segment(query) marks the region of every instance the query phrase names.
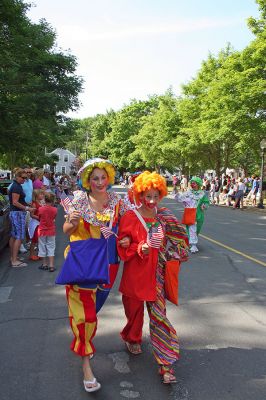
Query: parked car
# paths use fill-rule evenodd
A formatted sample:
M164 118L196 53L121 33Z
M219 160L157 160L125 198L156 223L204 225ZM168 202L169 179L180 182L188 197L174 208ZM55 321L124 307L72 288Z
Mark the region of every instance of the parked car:
M2 179L4 180L0 180L0 194L2 194L6 196L7 194L7 189L9 186L13 181L8 179Z
M9 241L11 229L11 224L9 216L10 209L9 202L6 196L0 193L0 251L5 247L6 247Z

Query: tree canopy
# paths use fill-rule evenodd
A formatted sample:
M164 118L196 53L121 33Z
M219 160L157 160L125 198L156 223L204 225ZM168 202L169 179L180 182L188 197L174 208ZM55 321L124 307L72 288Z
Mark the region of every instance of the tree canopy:
M2 162L11 167L25 161L32 162L40 152L44 152L44 147L62 145L66 140L70 127L64 114L71 110L77 109L79 105L77 94L82 90L82 79L74 74L78 63L73 55L64 52L56 47L56 33L45 20L41 20L38 24L32 23L26 15L30 5L21 0L2 0L0 6L0 146L0 150L3 155Z
M175 97L170 89L164 95L153 96L147 101L133 101L118 111L83 120L89 122L91 134L88 145L93 156L100 155L111 158L120 169L136 170L145 168L154 169L166 168L170 171L177 167L186 173L202 173L207 169L215 169L218 175L227 168L243 168L246 173L258 172L260 162L260 149L259 144L266 131L266 78L265 74L266 46L266 0L257 0L260 12L259 19L249 17L248 24L255 37L243 51L235 51L229 43L217 55L211 54L203 61L199 70L193 79L182 87L181 97ZM84 128L81 136L84 138Z
M27 18L26 13L30 6L21 0L2 0L0 7L1 30L0 35L0 79L1 83L0 100L0 149L3 154L2 159L10 166L19 161L34 162L45 147L57 147L63 145L76 153L82 159L98 156L111 158L120 170L157 169L167 169L171 171L178 167L185 173L202 173L207 169L215 169L218 175L227 168L243 168L246 173L258 172L260 161L260 149L259 144L266 131L266 0L256 0L260 13L258 19L250 17L247 22L254 36L253 40L241 51L236 51L229 43L216 54L211 54L203 61L199 70L189 82L182 86L182 94L177 98L169 88L163 95L149 96L147 100L133 100L118 111L110 110L105 113L82 119L67 120L64 115L69 110L75 110L79 107L77 95L82 88L82 79L75 75L77 63L75 56L56 48L56 33L44 19L35 25Z

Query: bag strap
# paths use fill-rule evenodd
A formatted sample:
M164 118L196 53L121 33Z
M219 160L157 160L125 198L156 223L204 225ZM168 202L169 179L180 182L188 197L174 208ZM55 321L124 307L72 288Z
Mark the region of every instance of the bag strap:
M112 227L114 218L114 210L111 215L110 221L109 223L109 227L112 231Z
M139 212L135 209L133 209L133 211L137 217L140 221L147 232L148 233L149 231L145 222L143 218Z

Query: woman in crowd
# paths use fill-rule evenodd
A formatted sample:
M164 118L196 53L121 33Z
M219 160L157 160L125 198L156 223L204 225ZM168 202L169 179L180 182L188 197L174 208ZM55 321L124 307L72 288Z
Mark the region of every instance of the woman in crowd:
M244 194L246 190L246 186L242 178L239 178L237 183L235 197L235 203L233 207L233 209L237 208L239 205L240 209L243 209L243 204Z
M53 171L50 175L50 178L51 186L50 186L53 193L55 194L56 184L55 178L55 174Z
M179 202L184 204L185 209L194 209L195 211L193 220L187 221L183 219L182 222L187 226L187 230L189 238L190 250L192 254L198 252L197 244L198 242L198 236L201 230L202 226L204 222L204 211L209 205L209 200L205 193L201 188L202 186L202 182L201 178L197 177L192 177L190 181L190 189L183 193L176 194L175 199Z
M37 169L39 170L35 170L34 175L33 185L33 189L40 189L44 190L45 188L45 186L43 182L43 177L44 173L42 169Z
M51 181L50 176L51 178L51 173L49 169L44 169L43 173L43 177L42 180L45 192L49 192L48 193L52 191L51 188Z
M166 260L180 257L177 244L182 242L183 248L187 247L185 242L186 236L184 228L180 225L175 217L165 208L157 209L160 200L167 195L167 188L165 179L155 172L151 173L147 171L139 175L135 180L133 186L134 197L141 206L136 210L128 211L121 219L119 228L118 251L121 258L125 262L120 287L127 323L121 332L121 336L125 343L129 352L136 355L142 352L141 346L144 311L144 301L146 303L150 319L150 333L153 352L155 359L159 366L159 372L163 379L163 383L169 384L176 382L172 366L179 358L179 346L176 332L166 316L165 294L164 285ZM120 241L129 236L130 240L130 247L122 247Z
M59 182L59 183L61 187L61 191L64 192L65 195L69 195L69 190L71 186L70 178L65 173L61 178Z
M26 233L26 217L27 211L32 212L34 211L34 208L28 206L25 200L25 194L22 187L23 182L27 179L27 175L24 169L17 168L15 174L15 178L8 191L10 206L11 233L11 237L9 242L11 253L11 267L24 267L28 264L18 259L18 254L21 244L25 237Z
M125 212L124 206L119 196L113 192L108 192L107 189L109 185L114 183L115 175L115 170L113 164L108 160L96 158L86 162L78 173L80 187L83 190L74 191L74 197L69 208L67 217L63 227L63 231L70 236L70 242L84 240L91 238L98 239L103 239L101 231L101 227L107 227L115 233L117 231L120 214ZM118 260L116 250L116 241L113 234L108 240L108 245L110 276L110 284L102 285L96 284L66 285L66 293L69 311L70 324L74 335L74 339L71 346L72 350L83 359L84 387L87 392L93 392L99 390L101 386L94 376L91 368L90 361L96 351L92 341L96 333L97 325L97 314L106 299L115 279L118 268ZM121 247L125 247L129 245L129 238L125 238L119 242ZM69 245L64 253L66 257L69 250Z
M54 177L55 186L54 191L55 189L56 201L58 203L60 203L61 200L62 190L60 182L61 177L60 177L59 173L56 173Z
M212 179L210 185L209 197L211 204L215 204L215 181L216 180Z

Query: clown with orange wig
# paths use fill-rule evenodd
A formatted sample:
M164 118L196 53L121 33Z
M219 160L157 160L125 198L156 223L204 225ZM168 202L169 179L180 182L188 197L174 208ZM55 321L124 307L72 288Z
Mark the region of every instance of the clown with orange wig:
M133 354L141 354L142 331L144 319L144 301L146 303L150 319L150 333L153 352L155 359L159 366L159 372L163 379L163 383L171 384L177 382L172 366L179 358L179 346L176 332L166 316L164 282L166 261L175 258L180 258L180 247L178 251L178 244L182 243L182 250L187 253L187 237L184 229L173 214L167 208L158 208L160 202L167 194L167 188L165 179L157 173L145 171L136 178L132 188L135 201L140 205L137 210L128 210L121 219L119 227L118 250L119 256L124 262L123 273L119 289L121 293L127 322L121 333L121 337L125 341L128 351ZM130 245L126 248L120 246L119 241L126 237L130 238Z

